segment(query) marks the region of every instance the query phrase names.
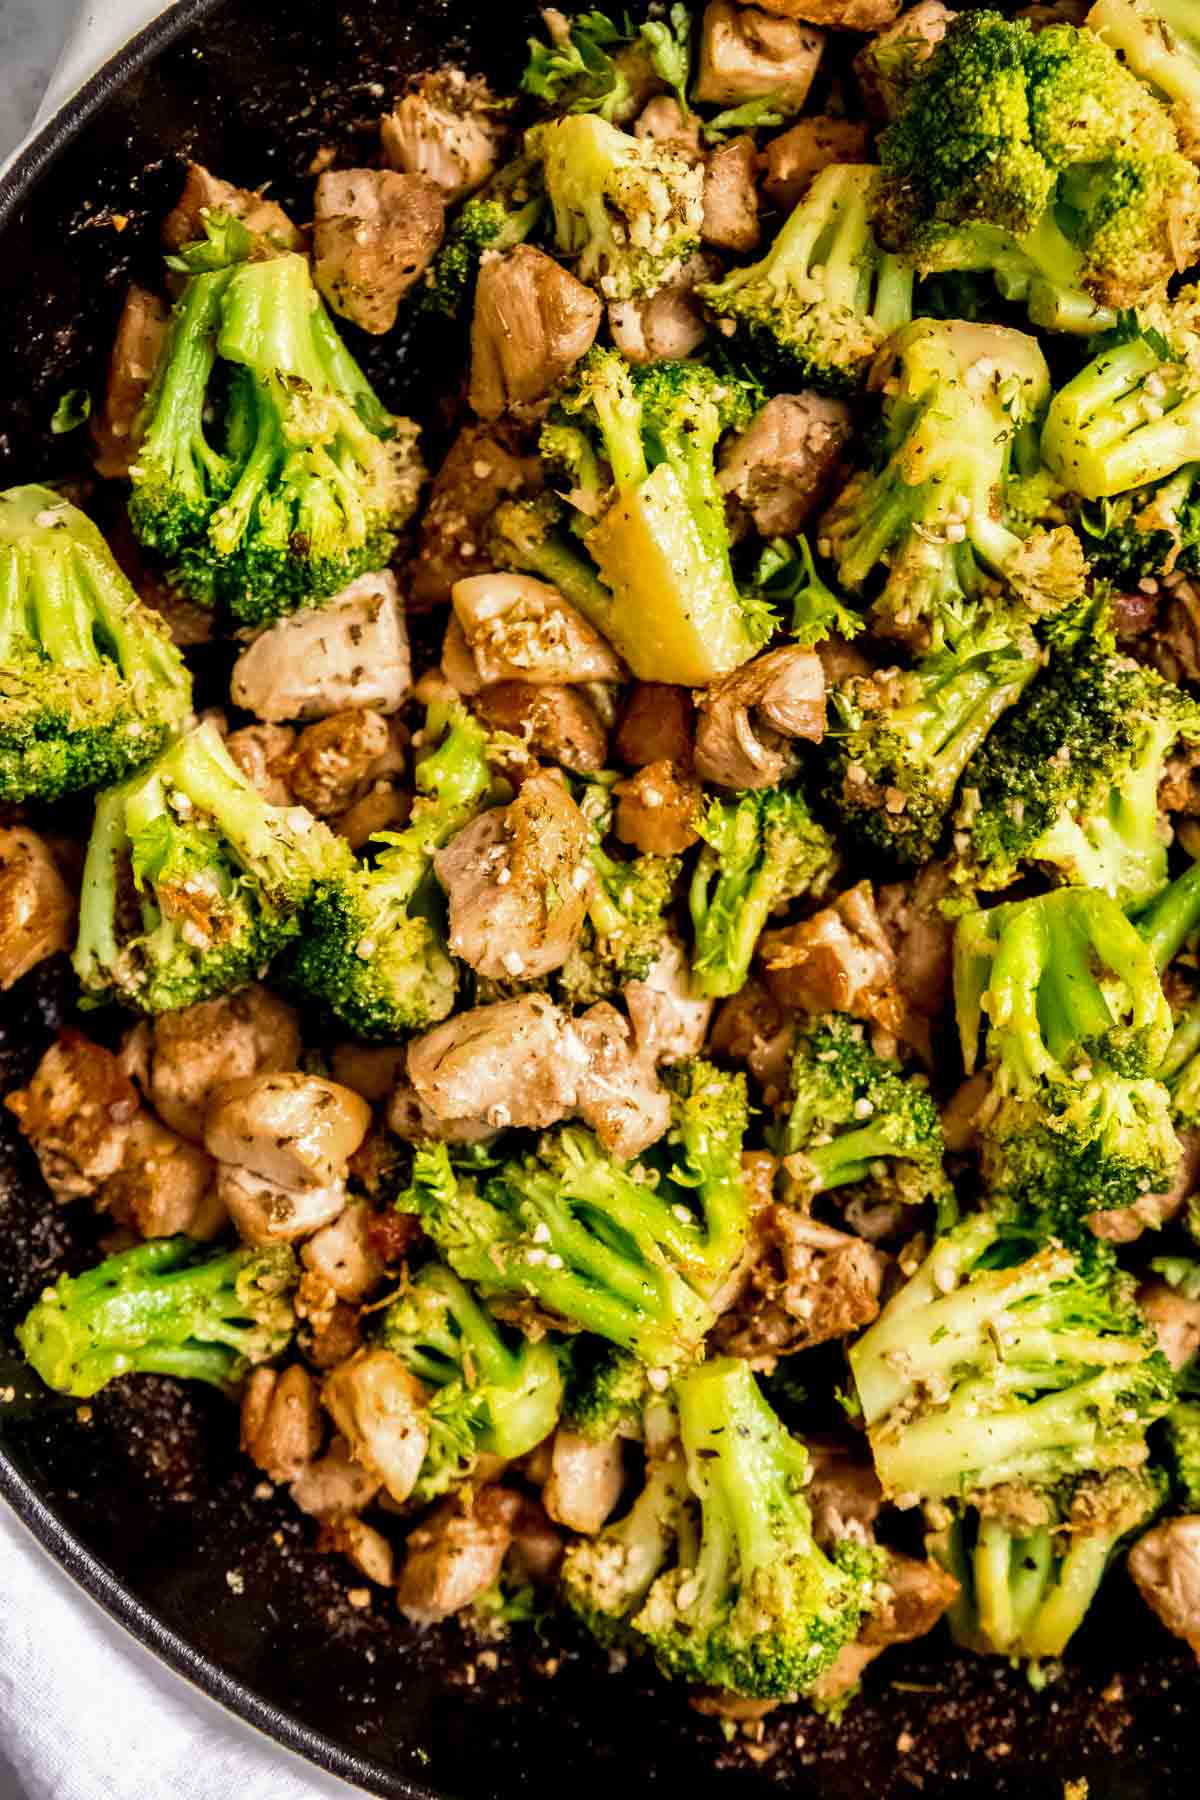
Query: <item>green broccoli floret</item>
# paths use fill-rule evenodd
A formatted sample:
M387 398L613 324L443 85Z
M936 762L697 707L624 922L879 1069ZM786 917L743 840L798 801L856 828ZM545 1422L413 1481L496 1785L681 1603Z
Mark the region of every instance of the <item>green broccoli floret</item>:
M980 1654L1035 1660L1060 1657L1080 1625L1114 1556L1131 1535L1146 1526L1162 1504L1164 1482L1155 1472L1117 1468L1101 1476L1087 1475L1046 1490L1022 1486L985 1499L983 1506L939 1504L928 1509L937 1516L926 1543L930 1553L959 1581L959 1592L947 1616L956 1645Z
M791 1067L791 1105L783 1132L784 1167L803 1202L831 1189L869 1181L906 1205L932 1199L941 1206L950 1194L943 1166L944 1144L940 1117L923 1078L904 1074L898 1062L881 1058L870 1048L863 1024L842 1014L807 1019L799 1029Z
M596 1442L606 1442L615 1437L638 1439L643 1435L643 1412L652 1395L645 1367L635 1354L585 1334L573 1340L563 1412L563 1425L579 1435Z
M813 1539L811 1515L803 1494L810 1461L803 1443L788 1433L765 1400L746 1362L720 1357L681 1376L674 1390L689 1484L700 1505L699 1539L691 1531L677 1541L677 1565L656 1577L630 1628L669 1676L756 1698L782 1698L810 1690L844 1645L854 1639L880 1569L880 1553L846 1538L828 1558Z
M974 260L978 228L987 228L1030 266L1023 278L1040 322L1090 329L1075 289L1107 308L1137 307L1161 293L1171 275L1188 266L1200 244L1200 174L1180 151L1170 115L1098 36L1064 23L1040 31L991 11L974 11L956 18L909 88L898 116L879 139L881 178L875 224L882 244L912 260L923 274L946 267L989 265L987 254ZM966 227L966 250L955 240Z
M191 709L191 680L160 616L143 605L121 572L93 522L51 489L26 485L0 494L0 802L49 801L116 780L153 758Z
M1200 1513L1200 1400L1178 1400L1167 1413L1162 1430L1165 1449L1165 1460L1171 1484L1172 1499L1184 1513Z
M525 139L525 155L542 163L546 192L553 213L557 248L573 264L580 279L596 286L607 301L623 300L655 292L674 276L699 245L703 212L703 171L650 140L636 138L593 114L570 114L529 130Z
M465 324L469 323L481 258L486 254L502 254L527 241L537 230L545 208L539 166L521 156L501 168L480 190L467 199L449 223L444 241L419 292L421 310Z
M982 1166L995 1203L1014 1208L1069 1239L1083 1234L1091 1212L1131 1206L1144 1195L1169 1190L1179 1159L1169 1094L1158 1074L1172 1034L1172 1020L1150 947L1112 899L1098 892L1066 887L1048 895L962 915L956 927L954 958L955 1003L966 1070L977 1067L983 1018L987 1020L985 1067L992 1086L980 1127Z
M547 109L560 113L595 113L609 122L620 122L638 109L648 73L655 75L675 93L683 110L687 111L686 88L690 58L690 16L687 7L676 3L665 18L650 20L635 28L626 16L621 26L597 9L575 15L551 32L551 42L528 39L530 58L520 82L521 91L541 101Z
M969 1218L936 1241L925 1261L848 1353L878 1475L887 1496L910 1504L919 1499L948 1499L1018 1481L1045 1486L1088 1472L1138 1468L1146 1459L1146 1428L1166 1411L1173 1393L1170 1369L1134 1303L1132 1281L1119 1272L1109 1250L1096 1245L1079 1254L1053 1242L1034 1250L992 1211Z
M836 633L848 641L865 629L865 618L839 598L818 575L807 539L801 534L793 540L773 539L762 549L749 585L779 617L787 621L786 628L796 644L809 648Z
M1096 0L1084 22L1116 55L1171 108L1181 150L1194 160L1200 150L1200 19L1191 0Z
M184 735L147 768L99 797L85 864L75 968L87 1002L116 999L150 1013L176 1009L229 992L258 977L301 930L305 914L321 881L348 881L355 865L345 843L302 808L268 804L232 761L213 722L207 722Z
M936 649L966 629L987 586L999 582L1016 594L1034 618L1058 613L1083 596L1085 566L1079 543L1069 528L1030 529L1017 479L1030 477L1031 442L1051 392L1045 358L1033 337L1004 327L922 318L896 335L891 350L877 466L856 473L821 521L820 547L832 556L841 586L854 595L882 582L873 604L878 630L910 640L928 639Z
M1058 655L977 752L963 780L964 799L956 825L956 875L975 889L1007 888L1031 864L1053 872L1062 882L1102 890L1127 907L1143 906L1167 885L1167 840L1155 798L1166 761L1179 740L1200 741L1200 706L1177 686L1113 650L1111 639L1089 635L1070 655Z
M774 909L806 893L820 895L838 866L835 845L827 832L812 817L801 793L778 788L747 792L724 800L711 796L696 823L703 845L690 882L689 906L694 936L692 959L693 983L698 993L719 997L735 994L744 986L757 942Z
M558 975L558 986L573 1002L584 1005L613 997L627 981L645 979L661 956L668 933L668 917L682 865L681 858L648 854L619 858L603 847L612 820L612 802L606 778L577 784L576 799L592 830L589 856L595 880L582 933Z
M668 1455L649 1461L643 1486L628 1511L617 1521L606 1524L596 1536L577 1539L565 1552L560 1577L562 1599L600 1644L612 1647L638 1647L630 1622L644 1602L656 1578L673 1559L681 1538L694 1556L695 1504L682 1455L675 1449Z
M145 1243L110 1257L79 1276L61 1276L37 1301L15 1333L27 1359L47 1386L80 1399L91 1397L112 1380L129 1373L151 1373L201 1381L233 1390L249 1367L281 1354L297 1327L291 1298L300 1276L293 1252L285 1247L212 1254L192 1240L179 1236Z
M190 277L154 374L128 511L136 536L168 561L180 590L204 604L222 603L240 624L263 625L294 609L334 595L363 572L387 566L400 528L412 514L424 472L416 450L416 426L386 412L341 340L319 298L305 257L292 253ZM223 441L219 451L209 441L210 430Z
M429 706L414 775L416 795L408 824L401 831L380 833L369 842L380 851L372 864L335 869L315 888L303 937L296 944L285 971L290 985L362 1038L392 1041L440 1021L452 1010L458 987L458 971L445 943L441 893L433 869L433 856L486 805L491 783L485 730L459 703L437 700Z
M1074 507L1074 524L1092 573L1122 591L1136 590L1141 582L1175 574L1200 576L1200 462L1186 464L1175 474L1150 486L1090 503L1079 500Z
M913 270L879 250L872 235L869 216L879 171L867 165L837 165L821 170L762 260L696 289L717 317L731 320L754 363L768 369L777 385L790 389L798 383L834 394L853 392L864 380L873 357L888 338L912 319Z
M707 1297L717 1294L741 1258L747 1236L749 1209L742 1168L742 1151L749 1124L749 1104L745 1074L723 1071L704 1058L690 1058L662 1072L671 1092L671 1122L666 1138L665 1184L660 1180L659 1192L681 1191L690 1211L698 1204L703 1224L701 1237L687 1255L686 1271L693 1286ZM661 1160L662 1146L653 1154Z
M423 1266L381 1317L380 1343L402 1359L411 1372L432 1391L430 1447L416 1490L419 1499L431 1498L470 1471L477 1453L491 1454L509 1461L525 1454L555 1430L564 1396L563 1352L547 1339L535 1344L503 1329L451 1270L437 1263ZM467 1456L462 1455L462 1437L456 1429L451 1435L452 1455L438 1426L447 1418L466 1425Z

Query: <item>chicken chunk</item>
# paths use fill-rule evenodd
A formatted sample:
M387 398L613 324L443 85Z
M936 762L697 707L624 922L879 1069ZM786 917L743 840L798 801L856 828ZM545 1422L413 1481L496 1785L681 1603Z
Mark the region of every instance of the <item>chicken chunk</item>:
M769 94L776 98L781 109L798 111L804 104L821 59L825 41L823 32L756 7L734 4L732 0L711 0L703 15L694 99L705 104L732 106Z
M382 1347L363 1350L331 1372L322 1386L322 1401L342 1436L347 1440L355 1460L378 1479L390 1497L400 1505L408 1499L419 1476L429 1442L426 1414L426 1391L400 1357Z
M762 1251L736 1304L718 1320L715 1336L725 1352L759 1362L786 1355L859 1331L878 1315L886 1257L860 1239L817 1222L793 1207L773 1204L758 1215L753 1228Z
M795 1031L792 1019L776 1001L763 983L752 977L737 994L722 1003L713 1021L708 1046L715 1053L745 1066L762 1088L767 1104L775 1104L787 1090Z
M388 571L362 576L322 607L295 612L255 638L234 663L230 694L235 704L269 722L327 717L353 707L372 707L387 715L398 710L412 688L409 642L401 598L394 578Z
M96 472L105 479L127 478L140 446L139 420L169 324L169 308L157 295L135 283L128 290L114 339L103 406L93 417L90 425Z
M699 839L695 824L703 798L699 782L678 764L662 760L643 767L633 776L615 784L613 792L617 802L614 820L615 836L644 854L679 855Z
M781 1007L815 1013L840 1011L898 1031L904 1011L896 990L896 962L892 945L880 922L870 881L862 881L803 922L764 933L759 944L759 955L769 989Z
M254 1368L247 1379L241 1401L241 1448L270 1480L280 1484L294 1482L319 1454L323 1437L321 1413L316 1385L311 1374L300 1364L293 1364L282 1371L267 1367Z
M342 1177L323 1187L294 1188L275 1182L237 1164L218 1161L217 1168L217 1194L244 1243L257 1247L299 1242L335 1220L347 1203L346 1185Z
M330 1068L334 1080L356 1092L373 1105L383 1104L389 1097L398 1079L403 1076L407 1051L404 1046L371 1046L352 1040L334 1046L330 1054Z
M892 24L900 10L902 0L758 0L758 4L767 12L780 17L797 20L824 27L862 32L875 32Z
M877 121L885 122L895 116L913 75L930 56L943 37L949 24L957 15L939 0L918 0L858 52L853 66L867 109Z
M647 140L694 166L705 159L700 137L700 122L697 115L682 108L678 99L672 95L658 94L649 100L634 123L633 135L640 140Z
M572 1531L588 1535L598 1532L614 1510L620 1498L624 1482L624 1464L620 1439L596 1442L560 1425L554 1436L551 1448L550 1472L542 1491L543 1504L550 1518Z
M280 206L258 191L240 188L213 175L201 165L189 163L184 189L174 207L164 219L161 236L163 247L173 252L204 238L205 220L217 213L228 213L241 220L252 234L266 240L270 254L303 249L303 236Z
M384 159L388 166L425 177L440 188L447 207L481 187L496 168L504 138L503 111L496 103L485 81L452 67L425 75L381 122L381 142Z
M118 1222L133 1228L144 1240L183 1234L198 1241L212 1241L229 1222L217 1188L215 1163L202 1149L168 1129L143 1108L132 1121L120 1168L104 1183L99 1196L100 1203Z
M383 1279L386 1270L375 1250L370 1233L371 1212L363 1201L349 1204L335 1221L319 1231L307 1241L301 1252L301 1259L305 1267L322 1278L340 1299L350 1302L362 1302Z
M689 690L662 683L637 682L629 691L617 726L614 743L617 754L622 762L634 768L665 760L687 767L691 762L694 710Z
M457 582L452 591L453 612L480 687L511 681L556 685L615 681L621 678L623 666L605 639L553 586L526 575L496 571Z
M139 1103L135 1088L122 1069L117 1057L79 1032L66 1029L43 1056L28 1086L8 1094L4 1102L37 1155L43 1177L56 1201L64 1202L93 1195L120 1169Z
M418 526L418 552L408 571L409 601L414 610L424 610L449 601L454 583L486 570L489 565L488 540L490 519L503 498L536 492L542 484L541 461L535 456L522 456L517 436L507 426L475 424L460 430L435 477Z
M423 1626L440 1622L473 1602L498 1580L512 1540L512 1524L520 1506L520 1497L502 1488L486 1487L475 1493L442 1503L409 1534L397 1586L397 1600L400 1611L412 1623Z
M543 995L532 994L463 1012L410 1043L407 1073L421 1101L438 1120L485 1120L496 1130L509 1125L541 1129L566 1117L574 1105L577 1088L587 1066L587 1051L571 1028L569 1016Z
M589 861L590 828L562 781L549 772L540 772L524 782L511 804L480 815L435 856L434 868L449 898L449 948L488 979L534 979L562 966L582 929L593 878Z
M670 1122L670 1095L658 1080L653 1057L638 1043L631 1022L606 1001L590 1007L575 1023L575 1030L589 1058L576 1090L576 1111L612 1155L623 1161L637 1156L664 1135Z
M1152 1279L1143 1283L1138 1292L1138 1305L1155 1330L1160 1350L1176 1373L1184 1368L1200 1348L1200 1298L1191 1300L1161 1279Z
M323 173L316 185L313 246L315 282L333 311L372 335L383 335L395 325L400 302L425 273L443 239L445 205L441 188L426 176L371 168Z
M639 1048L657 1064L670 1065L698 1055L703 1049L714 1006L712 999L693 995L690 968L685 948L674 935L665 938L657 960L644 978L625 983L623 994Z
M0 991L8 990L42 960L70 948L74 939L75 901L46 845L33 831L21 826L0 828Z
M703 201L702 241L717 248L737 253L748 253L759 245L761 234L758 209L757 180L758 158L753 136L741 135L709 153L706 165Z
M614 343L628 361L635 364L682 360L692 355L708 336L708 324L702 307L693 290L701 283L714 279L721 267L714 256L700 251L687 260L672 279L648 296L608 304L608 324Z
M376 711L355 708L316 721L298 734L288 765L288 781L294 798L320 817L335 818L360 799L373 783L402 774L407 733L397 720L386 720Z
M558 685L535 685L525 680L502 682L486 688L475 698L474 710L490 729L520 738L532 756L582 775L604 769L607 759L607 734L595 708L585 695L573 687Z
M602 303L594 292L543 251L525 243L505 254L485 258L478 275L471 328L469 403L480 418L490 421L545 398L592 345L602 319Z
M322 1078L294 1071L251 1074L222 1083L212 1096L205 1119L204 1140L210 1155L293 1191L325 1188L342 1177L348 1159L361 1143L370 1122L370 1108L357 1093Z
M324 1520L339 1520L355 1515L372 1503L383 1485L378 1477L355 1461L344 1438L335 1437L324 1456L306 1466L289 1488L290 1498L302 1513Z
M759 534L765 538L795 535L823 500L852 430L851 414L845 403L808 392L777 395L767 402L746 431L731 439L720 455L719 481L722 489L745 509Z
M931 1019L943 1011L950 993L954 923L943 915L940 904L950 893L952 885L944 864L935 862L926 864L911 884L894 884L878 890L878 918L895 948L897 986L909 1010Z
M696 771L703 779L737 790L774 787L796 772L800 762L795 740L821 742L825 728L825 687L823 666L814 651L792 646L768 651L711 684L699 697L694 754Z
M266 988L254 984L234 994L160 1015L147 1027L148 1039L143 1067L136 1074L157 1114L171 1129L197 1145L204 1141L204 1121L210 1098L220 1084L252 1076L295 1069L300 1057L301 1039L294 1009Z
M959 1582L933 1560L920 1560L888 1548L886 1574L876 1590L876 1602L865 1618L857 1640L842 1647L831 1666L821 1675L812 1693L818 1704L827 1706L854 1692L867 1666L889 1645L913 1641L930 1633L958 1595Z
M763 189L770 201L782 211L790 213L804 196L816 175L830 165L841 163L861 163L869 160L870 130L864 122L831 115L816 115L801 120L765 145L760 160Z
M240 728L226 737L225 746L235 764L263 797L272 805L291 806L295 798L290 783L292 754L298 734L293 727L277 724L258 724Z
M805 1436L811 1463L811 1479L804 1494L811 1510L813 1534L821 1548L830 1552L839 1540L849 1535L873 1542L875 1524L884 1502L884 1495L869 1455L861 1445L849 1439Z
M1138 1541L1128 1555L1127 1567L1140 1593L1170 1633L1182 1639L1200 1660L1200 1516L1188 1515L1157 1524Z

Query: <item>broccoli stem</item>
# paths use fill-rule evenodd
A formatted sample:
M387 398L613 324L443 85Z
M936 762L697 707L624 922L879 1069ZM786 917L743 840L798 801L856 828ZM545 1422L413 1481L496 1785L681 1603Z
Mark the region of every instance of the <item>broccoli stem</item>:
M1195 862L1165 889L1136 920L1137 929L1147 944L1160 974L1164 972L1192 933L1200 926L1200 862Z
M157 465L170 473L170 486L186 500L206 504L211 488L221 488L228 476L225 458L208 444L205 429L205 410L217 352L216 341L222 303L232 275L231 268L191 277L175 310L169 338L158 363L147 406L148 425L139 456L140 466ZM172 523L156 514L156 528L150 541L166 555L178 550L185 526L182 518Z
M120 953L116 930L118 885L121 864L130 849L125 820L125 787L108 789L97 797L93 828L87 847L81 890L79 928L72 964L86 994L100 992L107 988Z

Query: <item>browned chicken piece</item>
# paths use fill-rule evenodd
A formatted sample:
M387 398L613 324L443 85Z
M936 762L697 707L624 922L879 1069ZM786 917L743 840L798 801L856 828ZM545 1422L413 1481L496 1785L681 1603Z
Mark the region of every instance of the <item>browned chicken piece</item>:
M982 1115L991 1093L991 1081L987 1073L980 1071L961 1083L941 1110L943 1135L947 1151L952 1154L962 1154L977 1148Z
M758 159L754 138L749 135L742 135L709 152L706 164L703 204L702 241L716 248L746 254L758 246L761 236L758 208L757 181Z
M592 345L602 318L602 304L594 292L544 252L530 245L521 245L505 254L485 258L478 275L471 328L470 405L480 418L494 421L510 410L528 406L546 397Z
M870 129L864 122L831 115L816 115L801 120L765 145L759 160L764 192L772 203L782 211L790 213L804 196L816 175L829 165L869 161Z
M345 1440L335 1436L324 1456L304 1468L289 1488L291 1499L301 1512L320 1519L337 1519L357 1514L372 1503L383 1484L373 1473L355 1461Z
M721 454L718 476L722 489L745 509L762 538L795 535L824 498L852 429L851 415L846 404L807 391L774 396L759 412L747 430L729 441Z
M807 1435L805 1441L811 1461L811 1478L804 1494L811 1511L813 1535L819 1546L829 1553L840 1538L851 1536L873 1542L875 1523L885 1499L868 1452L860 1444L848 1439Z
M372 1244L369 1227L371 1215L364 1201L356 1201L347 1206L336 1221L322 1229L306 1242L301 1252L301 1259L306 1268L321 1277L341 1300L354 1303L364 1301L383 1279L385 1269Z
M410 815L412 796L390 780L377 780L372 782L367 792L331 821L334 830L356 852L362 849L372 837L384 831L397 830L407 823Z
M696 772L705 780L738 790L774 787L796 772L801 763L795 740L819 743L824 737L826 712L824 670L814 651L791 646L765 652L709 685L699 696L694 752Z
M433 1140L453 1144L468 1144L483 1143L494 1137L499 1127L491 1125L486 1118L441 1118L427 1106L412 1083L406 1080L398 1083L388 1103L387 1119L390 1130L403 1141L417 1144Z
M278 204L257 191L240 188L213 175L201 165L193 162L189 166L184 188L176 204L163 221L161 237L164 248L173 252L204 238L205 220L216 212L229 213L241 220L253 235L267 240L272 254L283 250L296 251L303 248L302 234Z
M290 784L291 758L297 736L294 727L278 724L257 724L240 728L226 737L225 746L232 760L262 796L272 805L289 806L295 802Z
M1178 1134L1181 1151L1179 1168L1170 1188L1163 1193L1142 1195L1131 1207L1102 1210L1089 1215L1088 1224L1094 1235L1105 1241L1121 1244L1135 1241L1147 1230L1158 1230L1180 1213L1186 1200L1195 1192L1200 1181L1200 1132L1183 1131Z
M614 785L613 792L617 802L613 826L616 837L644 854L678 855L699 840L695 825L702 799L701 785L683 766L659 759Z
M350 709L318 721L298 733L288 767L288 781L294 798L320 817L333 817L347 810L372 782L403 773L407 733L398 721L386 720L374 710Z
M241 1449L270 1480L279 1484L294 1482L320 1453L323 1434L321 1413L316 1385L310 1372L300 1364L292 1364L282 1371L267 1367L254 1368L246 1380L241 1403Z
M774 15L828 28L866 32L876 32L892 24L900 10L901 0L758 0L763 9Z
M331 1305L325 1304L313 1310L304 1322L300 1340L306 1358L318 1369L329 1370L344 1362L364 1346L360 1310L349 1303L336 1301Z
M714 279L721 269L717 258L700 251L687 260L672 279L647 297L608 304L608 324L614 343L626 359L635 365L666 360L681 360L692 355L708 335L708 323L694 291L698 284Z
M382 335L394 327L401 300L424 275L443 239L445 203L440 187L425 176L371 168L323 173L316 184L313 243L314 279L332 310L370 334Z
M649 100L634 123L633 135L640 140L649 140L693 166L704 160L704 152L700 138L700 121L694 113L684 110L675 96L660 94Z
M237 659L231 677L231 696L235 704L269 722L324 718L351 708L372 707L385 714L397 711L412 689L411 660L403 606L395 578L387 571L362 576L321 607L293 613L258 636Z
M358 1463L378 1479L390 1497L400 1505L408 1499L419 1476L429 1442L426 1409L427 1392L400 1357L380 1346L359 1352L325 1377L320 1398Z
M399 1079L403 1078L407 1048L401 1045L371 1046L351 1040L334 1046L330 1054L330 1069L334 1080L356 1092L373 1105L380 1105L387 1101Z
M419 523L417 553L407 572L410 606L417 611L448 602L455 583L489 568L488 538L490 518L504 498L537 491L543 482L539 458L521 455L519 440L508 426L474 424L461 429L436 474Z
M917 1559L890 1548L886 1548L887 1571L876 1591L875 1603L865 1618L856 1641L841 1648L837 1657L813 1689L813 1699L826 1705L853 1691L867 1666L889 1645L914 1641L930 1633L960 1592L958 1580L934 1561Z
M940 903L951 894L952 885L944 863L932 861L923 867L912 882L883 886L878 893L878 918L896 950L895 980L898 988L909 1008L931 1020L945 1009L950 993L953 944L953 922L943 915Z
M392 1587L395 1582L395 1558L392 1546L382 1532L358 1517L348 1516L323 1523L315 1546L319 1554L337 1554L343 1556L363 1578L381 1587Z
M211 1155L273 1183L296 1190L323 1189L343 1176L348 1158L359 1146L370 1122L370 1109L360 1095L331 1081L296 1070L258 1073L223 1082L211 1096L205 1119L204 1142Z
M764 1719L781 1705L781 1701L753 1699L724 1690L712 1688L692 1689L688 1695L688 1706L702 1716L728 1720L737 1723L752 1724Z
M896 991L896 960L892 945L879 920L870 881L861 881L831 904L800 923L763 933L758 952L768 987L781 1007L815 1013L844 1012L898 1031L904 1010Z
M656 1064L670 1065L701 1054L715 1004L711 999L693 994L688 956L680 940L672 935L665 938L657 960L644 978L626 982L622 992L639 1048Z
M293 1188L274 1181L234 1163L217 1161L217 1194L242 1240L255 1248L300 1241L336 1219L346 1204L346 1185L342 1177L323 1187Z
M542 1585L552 1582L557 1574L564 1547L563 1535L556 1529L543 1506L532 1498L522 1495L520 1508L512 1521L512 1542L505 1567L518 1582L527 1581Z
M135 283L129 288L116 331L103 406L92 419L90 427L96 472L107 480L128 477L141 443L140 417L169 322L169 309L161 298Z
M777 1204L762 1210L753 1226L762 1251L736 1304L718 1320L714 1335L724 1352L758 1361L786 1355L856 1332L877 1317L887 1257L860 1239L819 1223L794 1207Z
M1154 1328L1160 1349L1175 1372L1181 1371L1200 1348L1200 1299L1190 1299L1174 1289L1164 1280L1155 1278L1144 1281L1138 1290L1137 1299L1139 1308Z
M33 831L21 826L0 828L0 992L9 989L41 961L72 946L74 935L75 901L46 845Z
M56 1201L65 1202L95 1194L121 1167L133 1122L139 1110L138 1092L123 1071L117 1057L76 1030L64 1030L42 1058L28 1086L8 1094L4 1102L37 1155L42 1174Z
M219 1235L229 1221L217 1189L215 1164L204 1151L165 1127L144 1108L134 1117L127 1140L121 1168L103 1184L98 1201L118 1222L133 1227L144 1240L181 1234L207 1242Z
M581 931L593 880L589 859L590 828L561 779L545 770L526 780L509 806L487 811L467 826L434 858L434 870L447 893L449 910L448 944L454 953L487 979L534 979L562 966Z
M824 32L775 16L757 7L733 4L733 0L710 0L702 20L698 67L693 96L699 103L733 106L770 93L784 111L798 111L804 104L821 59L825 41Z
M393 168L426 177L440 188L447 206L467 196L485 183L497 166L504 137L503 109L498 107L485 81L453 67L424 75L381 122L381 143L385 162Z
M670 1122L670 1095L658 1080L654 1061L638 1043L630 1020L605 1001L591 1007L575 1021L574 1029L589 1058L576 1090L576 1111L614 1157L624 1162L640 1154L664 1135Z
M939 44L955 14L939 0L918 0L917 4L900 13L891 25L871 40L855 57L854 68L867 109L878 122L885 122L895 116L903 95L915 72Z
M402 1614L415 1625L428 1625L440 1622L470 1604L498 1580L512 1540L512 1527L521 1505L521 1496L506 1489L491 1486L440 1504L408 1536L397 1586L397 1603Z
M1172 587L1169 599L1152 642L1153 663L1165 677L1176 682L1200 682L1200 586L1189 580L1179 580Z
M1167 759L1158 789L1157 802L1159 810L1181 813L1189 817L1200 816L1200 747L1182 748Z
M533 757L581 774L599 771L607 765L607 733L594 707L585 695L571 686L534 684L515 680L488 686L474 700L474 711L491 730L509 734L522 740Z
M1143 1598L1170 1633L1182 1639L1200 1660L1200 1516L1188 1515L1157 1524L1135 1544L1127 1559L1128 1570Z
M511 681L556 685L619 681L623 672L621 663L606 640L555 587L527 575L497 571L456 582L452 592L453 611L479 687Z
M634 769L665 760L687 768L691 761L694 711L691 695L687 689L669 684L638 682L628 692L615 733L614 746L621 761Z
M787 1090L795 1032L793 1020L776 1001L766 986L752 976L737 994L722 1002L716 1013L709 1036L709 1048L715 1053L745 1066L762 1088L768 1104L774 1104Z
M204 1141L204 1120L212 1092L223 1083L247 1077L295 1069L300 1057L301 1042L296 1013L290 1005L266 988L254 984L233 994L158 1016L147 1028L146 1056L137 1074L156 1113L174 1131L198 1145Z
M543 1505L550 1518L572 1531L591 1536L599 1531L616 1507L624 1484L624 1462L620 1439L596 1442L560 1425L554 1435L551 1447L550 1471L542 1491Z
M578 1085L587 1065L587 1053L571 1027L569 1016L542 994L531 994L458 1014L409 1044L408 1075L425 1107L439 1120L484 1120L495 1130L509 1125L542 1129L564 1118L573 1108Z

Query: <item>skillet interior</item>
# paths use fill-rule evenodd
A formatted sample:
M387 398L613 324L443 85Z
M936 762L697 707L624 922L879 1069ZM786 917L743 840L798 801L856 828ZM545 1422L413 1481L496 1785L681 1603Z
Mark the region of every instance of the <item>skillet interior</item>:
M87 1208L52 1213L26 1150L0 1126L0 1390L12 1384L16 1399L0 1408L0 1489L63 1564L129 1627L202 1686L284 1742L371 1791L394 1796L551 1796L566 1783L577 1797L662 1790L735 1800L782 1790L804 1800L965 1793L1061 1800L1064 1779L1087 1776L1090 1800L1182 1800L1200 1793L1200 1671L1150 1620L1122 1579L1115 1580L1061 1679L1042 1695L991 1662L948 1660L939 1641L890 1656L840 1730L790 1710L765 1741L782 1745L768 1762L723 1746L717 1733L639 1672L610 1675L605 1659L559 1633L500 1649L493 1669L451 1629L417 1638L384 1603L362 1613L348 1604L343 1568L312 1555L310 1530L280 1501L254 1498L255 1475L239 1457L227 1404L161 1379L114 1385L80 1422L74 1406L33 1388L11 1353L11 1327L50 1274L89 1261ZM155 267L157 222L176 194L186 153L236 182L264 183L305 215L310 161L320 145L369 148L382 102L403 76L456 51L509 86L522 59L525 17L467 0L426 0L409 15L393 0L293 0L281 9L255 0L184 0L182 34L152 32L92 89L90 120L69 116L61 154L47 171L35 147L0 190L0 339L9 353L0 406L0 478L5 483L81 472L79 441L50 435L49 420L64 389L98 385L126 279ZM4 1000L0 1021L0 1090L24 1081L71 1001L69 971L47 964ZM390 340L365 345L372 375L391 402L438 425L436 349Z

